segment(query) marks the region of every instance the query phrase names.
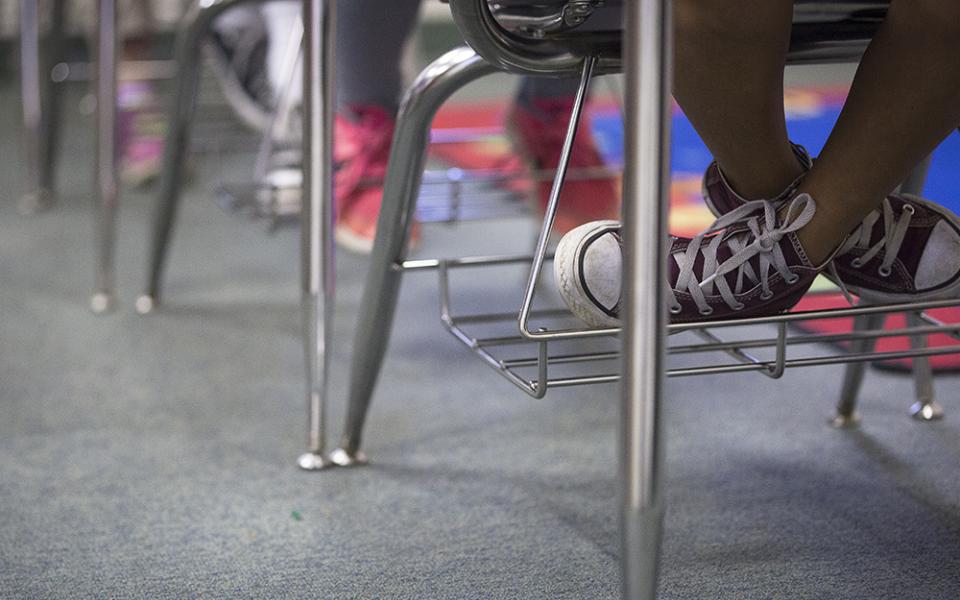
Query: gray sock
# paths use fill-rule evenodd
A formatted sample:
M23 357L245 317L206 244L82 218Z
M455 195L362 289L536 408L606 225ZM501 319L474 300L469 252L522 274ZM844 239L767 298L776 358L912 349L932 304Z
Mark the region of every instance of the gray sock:
M420 0L348 0L337 4L337 68L338 102L339 106L360 105L374 105L382 107L393 113L397 107L403 84L400 65L403 48L416 21Z

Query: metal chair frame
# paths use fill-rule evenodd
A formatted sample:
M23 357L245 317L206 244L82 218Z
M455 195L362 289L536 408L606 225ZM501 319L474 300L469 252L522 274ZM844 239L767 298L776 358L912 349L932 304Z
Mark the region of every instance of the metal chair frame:
M880 358L912 357L917 362L919 416L934 416L939 409L932 401L928 355L958 352L958 347L927 349L922 340L932 332L960 336L960 327L936 322L922 310L958 304L956 300L814 311L710 324L668 325L662 298L665 262L666 202L669 180L670 1L640 0L626 4L624 61L627 75L625 196L637 200L624 206L625 251L623 328L607 330L562 329L551 331L528 326L538 274L547 257L546 245L567 159L562 159L534 257L472 257L448 260L405 260L407 241L414 214L431 118L439 107L456 89L496 68L530 74L581 74L581 84L563 154L568 155L587 83L592 73L618 70L620 54L601 44L581 54L562 48L544 56L540 41L521 42L499 27L485 0L450 0L454 18L472 47L450 51L423 72L402 101L389 164L377 236L358 323L352 361L346 423L340 445L329 457L338 466L354 466L367 462L361 448L362 431L388 340L403 271L437 269L441 284L441 317L446 327L484 361L532 396L541 397L548 387L620 380L622 393L621 476L623 598L655 598L663 513L662 389L666 374L667 332L694 331L706 342L670 348L683 353L724 351L734 359L734 364L711 365L671 371L678 375L752 371L779 378L787 367L850 363L835 423L846 426L853 422L856 396L866 362ZM479 339L464 332L463 323L492 320L503 315L452 316L448 275L453 268L511 264L531 264L525 299L516 320L520 337ZM859 56L868 41L869 23L840 23L838 43L814 35L809 27L793 40L791 63L852 60ZM787 323L803 320L856 316L856 332L841 336L787 336ZM547 345L556 341L608 337L620 334L622 352L552 357ZM548 380L549 365L618 359L623 374ZM853 342L852 352L829 357L787 359L787 346L828 340ZM711 331L735 326L776 325L776 338L724 341ZM525 342L537 345L536 357L502 361L488 351L491 347ZM895 353L873 353L872 344L877 338L909 335L913 349ZM893 332L876 331L879 317L896 311L911 314L909 327ZM774 359L755 359L750 349L773 347ZM514 371L521 367L535 367L539 379L527 380Z

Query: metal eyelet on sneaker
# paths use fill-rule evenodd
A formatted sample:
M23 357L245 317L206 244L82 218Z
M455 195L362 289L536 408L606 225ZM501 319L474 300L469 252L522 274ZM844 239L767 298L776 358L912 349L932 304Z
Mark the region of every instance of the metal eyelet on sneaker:
M891 267L886 267L882 265L878 268L878 273L880 276L885 278L891 275L892 271Z
M861 257L857 257L851 260L851 266L855 268L860 268L863 264L863 263L860 258Z
M681 313L683 309L682 305L678 304L669 307L669 312L672 314L676 315Z
M794 273L791 273L791 278L786 279L785 281L788 285L792 285L796 283L800 280L800 276Z
M908 213L912 215L915 214L916 210L914 206L910 204L905 204L903 207L903 211Z
M712 314L713 314L714 310L712 307L708 306L707 307L699 309L699 313L704 316L708 316Z
M774 293L771 291L766 291L761 293L760 298L762 300L768 300L774 297Z
M734 307L733 308L734 311L739 311L744 309L746 305L743 303L741 303Z

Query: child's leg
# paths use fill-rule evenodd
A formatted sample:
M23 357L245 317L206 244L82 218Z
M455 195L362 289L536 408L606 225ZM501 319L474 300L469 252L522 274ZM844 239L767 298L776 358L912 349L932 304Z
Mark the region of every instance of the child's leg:
M337 82L340 105L372 105L382 107L392 113L397 107L402 87L401 58L404 46L416 21L420 0L352 0L337 4Z
M801 241L814 260L823 258L925 157L960 123L960 3L955 0L895 0L881 29L862 61L843 111L823 151L800 188L815 197L818 209L813 221L800 233Z
M792 0L676 0L674 4L675 30L675 72L674 95L735 189L745 198L771 198L781 193L802 171L788 141L783 108L783 73L789 42L792 18Z

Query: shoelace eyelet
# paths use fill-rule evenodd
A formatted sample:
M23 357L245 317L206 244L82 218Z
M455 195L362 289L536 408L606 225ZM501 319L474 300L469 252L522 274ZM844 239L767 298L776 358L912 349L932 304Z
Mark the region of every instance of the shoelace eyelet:
M891 267L886 267L882 265L878 268L878 273L880 276L885 278L891 275L892 271Z
M914 206L910 204L905 204L903 207L903 211L912 215L915 214L916 210Z
M792 285L797 283L800 279L800 276L796 274L791 274L793 275L789 278L784 281L789 285Z
M769 300L774 297L774 293L771 291L761 292L760 299L763 300Z
M672 314L676 315L681 313L683 309L682 305L678 304L677 305L671 306L669 308L669 312Z
M712 307L708 306L707 307L699 309L699 313L704 316L708 316L712 314L713 314L714 310Z
M859 257L857 257L851 260L851 266L855 268L860 268L863 264L863 263Z
M733 307L734 312L735 311L739 311L742 310L747 306L743 303L739 303L739 304Z

